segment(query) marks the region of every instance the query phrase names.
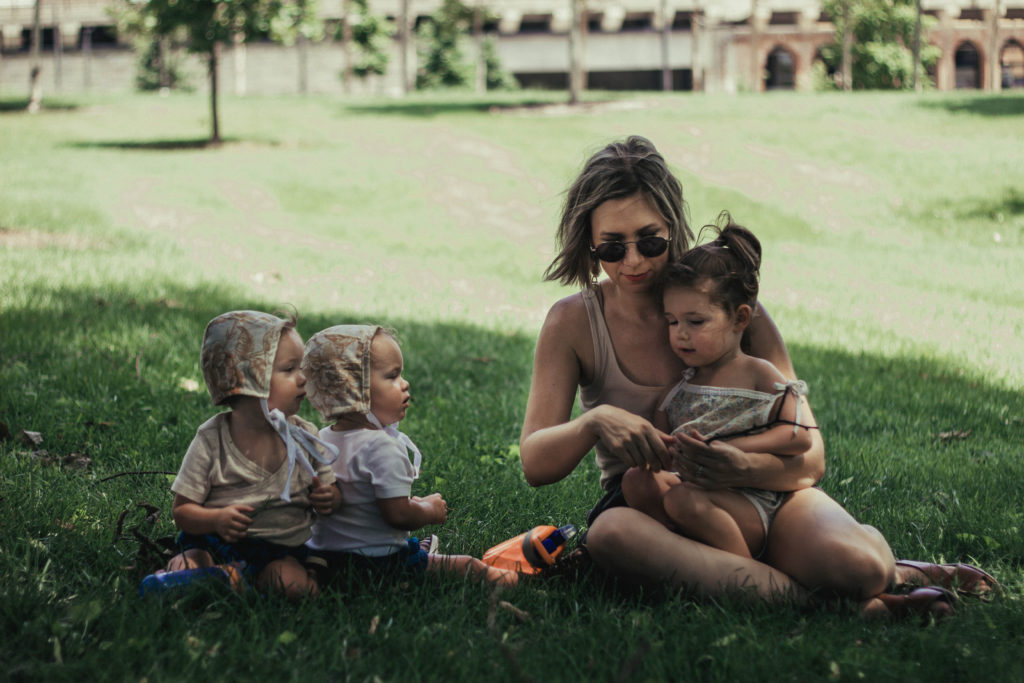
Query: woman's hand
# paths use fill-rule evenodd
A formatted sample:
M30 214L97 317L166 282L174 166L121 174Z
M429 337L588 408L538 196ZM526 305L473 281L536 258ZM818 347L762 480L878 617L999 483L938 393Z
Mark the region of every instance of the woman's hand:
M672 447L673 464L682 479L707 489L717 489L749 486L750 455L726 442L715 440L705 444L703 436L694 429L687 433L678 433L674 435L675 442Z
M657 472L672 467L672 458L669 452L669 447L675 444L675 440L654 427L648 420L622 409L609 405L602 405L587 413L593 433L609 452L615 454L626 464Z

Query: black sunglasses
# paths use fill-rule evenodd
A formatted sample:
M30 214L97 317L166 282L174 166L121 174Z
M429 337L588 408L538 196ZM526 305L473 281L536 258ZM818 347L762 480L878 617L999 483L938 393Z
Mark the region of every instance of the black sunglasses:
M634 242L614 241L608 241L591 248L591 252L596 255L599 260L606 262L618 262L625 258L628 244L635 244L638 251L642 256L649 258L660 256L667 250L670 239L659 236L650 235L642 237Z

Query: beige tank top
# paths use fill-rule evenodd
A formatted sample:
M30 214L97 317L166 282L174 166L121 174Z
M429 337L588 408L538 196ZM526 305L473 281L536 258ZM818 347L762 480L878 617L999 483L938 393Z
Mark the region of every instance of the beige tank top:
M640 385L629 379L621 370L604 316L599 294L595 290L587 289L581 292L586 307L594 348L594 377L588 385L580 387L579 400L582 410L586 411L603 404L608 404L627 410L650 420L658 406L658 400L664 392L678 378L670 378L666 385L652 386ZM606 451L600 440L595 447L596 461L601 473L601 486L606 489L611 485L612 480L624 473L627 467L621 460Z

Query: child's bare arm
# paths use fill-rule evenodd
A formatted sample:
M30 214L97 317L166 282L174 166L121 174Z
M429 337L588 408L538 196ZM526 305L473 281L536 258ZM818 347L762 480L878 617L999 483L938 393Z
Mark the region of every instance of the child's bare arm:
M760 434L728 440L730 444L746 452L758 452L771 453L782 456L790 456L804 454L812 446L812 438L809 427L814 427L813 417L807 409L800 411L802 424L794 429L798 404L806 399L792 391L787 391L777 400L772 419L782 422ZM774 365L761 359L753 359L757 386L757 390L770 393L777 391L776 384L786 384L786 379Z
M443 524L447 517L447 504L438 492L424 498L414 497L400 497L377 500L378 506L385 521L394 528L413 531L429 524Z
M342 500L340 490L336 484L321 484L319 477L314 477L312 488L310 492L310 501L318 514L323 515L330 515L340 507Z
M208 508L199 503L176 493L172 506L172 512L176 525L184 532L194 534L206 534L215 533L228 542L236 542L245 536L248 528L252 522L251 514L255 509L247 505L232 505L220 508Z

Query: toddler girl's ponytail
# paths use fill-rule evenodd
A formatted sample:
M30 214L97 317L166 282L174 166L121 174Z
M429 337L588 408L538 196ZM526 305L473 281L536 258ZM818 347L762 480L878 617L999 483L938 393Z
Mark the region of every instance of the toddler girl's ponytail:
M673 286L694 286L704 281L710 284L709 295L714 303L733 313L740 305L749 305L752 309L756 307L759 285L759 272L762 251L759 240L747 229L733 222L731 216L727 211L722 211L715 224L705 226L702 233L706 230L715 233L715 239L689 250L678 262L669 264L664 273L661 283L662 291Z

